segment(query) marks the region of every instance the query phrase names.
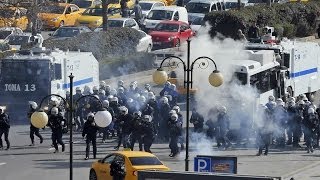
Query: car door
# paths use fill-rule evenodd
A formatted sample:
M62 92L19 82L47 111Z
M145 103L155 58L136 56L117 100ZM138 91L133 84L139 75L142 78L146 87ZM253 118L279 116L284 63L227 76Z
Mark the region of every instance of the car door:
M100 180L107 179L112 179L112 176L110 174L110 166L112 162L117 155L116 154L113 154L109 155L104 158L99 166L98 170L97 175L98 178L96 179L102 179Z
M187 40L188 36L186 30L187 30L186 25L182 24L180 26L180 40L183 41Z
M71 10L70 17L70 25L75 25L75 21L81 16L79 7L75 5L70 5Z
M72 21L72 16L71 12L72 14L71 6L70 5L66 6L64 14L65 19L64 17L64 25L71 25Z

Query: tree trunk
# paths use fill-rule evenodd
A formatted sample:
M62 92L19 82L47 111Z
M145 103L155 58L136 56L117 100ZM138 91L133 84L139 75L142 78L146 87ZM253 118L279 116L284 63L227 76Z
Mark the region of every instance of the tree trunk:
M242 9L241 8L241 0L238 0L238 10Z
M109 0L102 0L103 14L103 31L107 31L108 27L108 8Z
M32 12L32 16L30 17L32 17L31 22L32 20L32 35L35 36L37 35L38 29L37 13L38 12L36 12L38 8L37 9L38 5L38 0L34 0L33 3L33 5L34 9L33 7L31 14Z

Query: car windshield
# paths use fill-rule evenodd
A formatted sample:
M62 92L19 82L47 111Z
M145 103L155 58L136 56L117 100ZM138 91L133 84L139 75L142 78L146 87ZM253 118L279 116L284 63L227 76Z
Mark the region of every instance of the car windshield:
M14 16L15 12L15 10L9 9L5 9L1 8L0 11L0 17L7 18L12 18Z
M50 5L48 6L44 6L41 8L41 12L44 13L60 14L63 14L65 9L65 7L63 6L58 6Z
M52 35L55 37L73 37L79 34L80 34L80 30L76 28L60 28Z
M72 1L72 4L74 4L78 6L80 8L88 8L92 5L92 1L78 0L74 0L76 1Z
M202 25L203 23L203 18L197 18L190 24L193 25Z
M210 12L210 4L204 3L193 3L191 2L186 5L186 10L187 8L188 13L206 13Z
M154 20L171 20L172 18L173 13L174 13L173 11L163 10L151 10L148 15L147 19Z
M179 29L179 25L177 24L161 23L159 23L155 28L156 31L160 31L171 32L178 32Z
M148 165L146 166L157 165L163 165L159 159L155 157L129 157L129 161L130 160L132 165L135 166L144 166Z
M102 16L103 15L102 10L102 8L88 8L90 9L86 9L83 13L83 15L90 16Z
M141 7L141 9L146 11L151 9L152 5L152 3L140 2L139 4Z
M4 39L8 37L11 33L11 31L0 31L0 39Z
M9 36L8 40L8 44L11 45L20 45L27 44L29 41L30 36L22 36L16 35L12 35L10 36Z
M123 21L121 20L108 20L108 27L123 27Z

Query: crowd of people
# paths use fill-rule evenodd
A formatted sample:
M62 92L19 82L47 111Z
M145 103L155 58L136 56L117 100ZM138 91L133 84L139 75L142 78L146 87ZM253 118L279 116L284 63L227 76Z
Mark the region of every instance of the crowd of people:
M86 141L86 152L85 159L89 159L90 143L93 147L93 158L96 158L97 148L97 138L101 138L101 142L105 143L107 139L117 137L117 142L114 148L117 151L121 146L133 150L137 142L140 151L152 152L151 147L154 142L161 143L168 143L171 151L169 156L174 157L184 148L183 125L184 120L178 105L178 94L175 84L166 83L158 96L153 92L150 84L145 84L144 88L139 88L137 82L131 82L128 88L124 87L124 82L120 80L116 87L112 87L103 81L100 82L100 87L95 86L91 89L86 85L83 90L77 86L73 99L75 104L74 117L75 131L81 132ZM312 153L316 147L319 147L319 116L320 110L304 95L300 95L296 99L292 97L287 99L285 103L282 99L276 99L271 95L267 104L261 106L257 109L255 119L247 117L241 115L237 116L240 120L240 129L238 133L232 135L230 128L230 113L225 106L216 107L205 116L193 108L190 121L193 125L194 133L202 134L216 143L219 148L228 149L234 144L243 141L250 143L252 139L256 140L256 145L259 150L257 155L261 155L264 149L264 154L268 155L270 144L278 148L283 148L287 145L291 145L295 148L301 148L300 141L303 137L306 147L307 153ZM51 128L52 132L52 145L55 149L55 152L59 152L58 144L62 145L62 151L66 150L62 139L63 133L68 132L68 126L69 122L66 121L69 112L56 97L52 97L50 101L47 113L49 118L47 126ZM9 115L5 113L3 108L0 108L0 138L3 134L9 150L10 144L8 137L10 126L10 120ZM112 117L111 123L105 128L98 127L95 122L94 114L101 109L109 111ZM31 146L35 146L34 136L38 136L41 144L43 140L38 128L34 127L30 122L30 132ZM33 112L37 111L38 107L37 102L29 101L30 109L27 117L30 119ZM70 93L67 93L66 99L70 99ZM0 142L0 148L3 148L2 139Z

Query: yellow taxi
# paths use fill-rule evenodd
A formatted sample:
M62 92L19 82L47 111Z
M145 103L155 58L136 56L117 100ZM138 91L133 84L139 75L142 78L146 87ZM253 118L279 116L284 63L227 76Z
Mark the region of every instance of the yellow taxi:
M81 12L78 6L77 6L73 4L62 3L59 3L55 4L49 4L41 8L41 12L37 15L42 21L44 29L45 28L52 29L56 29L62 26L67 25L74 25L77 18L81 16Z
M28 26L28 19L26 15L27 10L25 8L19 7L7 7L5 8L1 8L0 11L0 27L17 27L23 30L26 30Z
M103 10L101 6L98 6L94 8L89 8L85 10L82 14L77 20L75 25L79 26L80 25L86 26L92 29L94 29L102 25L103 21L103 19L102 14L103 16L102 10ZM108 7L108 18L120 18L121 16L120 11L121 13L121 9L120 3L116 3L118 4L109 4ZM129 0L127 4L129 9L133 8L134 4L133 0Z
M74 0L70 3L73 4L77 5L80 9L81 12L83 12L88 8L92 8L98 6L99 6L103 3L102 2L101 0Z
M132 151L128 150L130 151L119 151L112 153L92 164L89 177L90 180L108 180L113 178L110 174L110 166L113 160L116 158L116 159L121 158L125 160L126 175L125 180L137 180L138 178L138 171L141 170L151 170L166 171L171 170L161 162L156 156L152 154L147 152L136 151Z

